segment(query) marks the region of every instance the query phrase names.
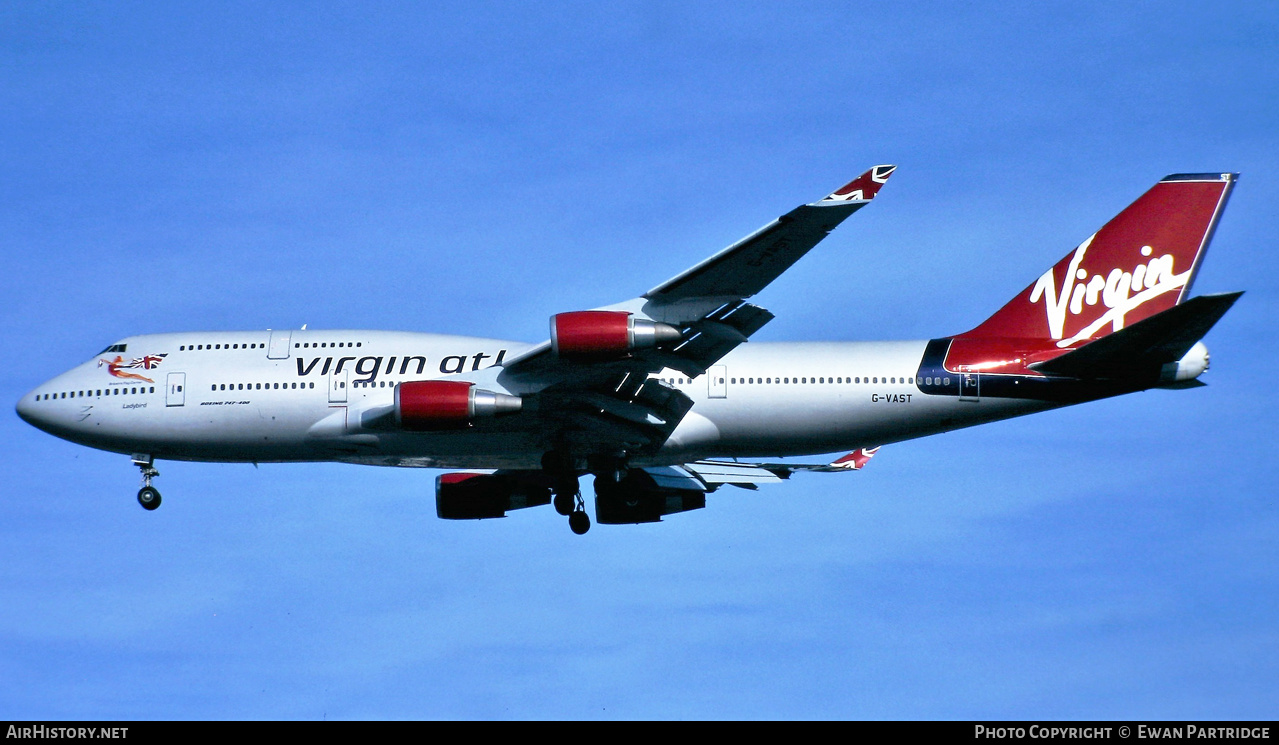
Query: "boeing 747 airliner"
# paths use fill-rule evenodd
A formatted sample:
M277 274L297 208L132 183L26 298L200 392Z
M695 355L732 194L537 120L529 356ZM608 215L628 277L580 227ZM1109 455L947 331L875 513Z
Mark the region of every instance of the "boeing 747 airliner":
M127 337L22 397L16 411L30 424L72 442L129 455L143 473L138 500L149 511L160 505L155 461L267 462L336 461L358 464L456 469L436 479L437 515L451 519L499 518L514 509L553 504L579 535L590 528L578 478L593 473L597 523L658 522L664 515L705 507L706 494L725 484L754 488L801 470L833 472L860 469L882 445L1144 389L1196 387L1210 360L1201 339L1242 293L1190 297L1190 288L1237 175L1229 173L1177 174L1164 178L980 325L959 335L899 342L744 343L774 316L748 301L877 194L896 167L878 165L818 202L801 206L637 298L603 308L558 313L550 318L550 339L539 344L435 334L356 330L285 330L171 333ZM830 463L767 462L778 457L846 452Z

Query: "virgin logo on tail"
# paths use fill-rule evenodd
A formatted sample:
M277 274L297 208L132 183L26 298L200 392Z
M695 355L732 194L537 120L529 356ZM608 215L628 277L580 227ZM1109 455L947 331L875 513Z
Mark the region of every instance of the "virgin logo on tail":
M1089 279L1089 271L1080 267L1096 233L1076 249L1069 263L1062 287L1057 287L1055 272L1051 268L1042 275L1033 287L1029 300L1033 304L1043 299L1051 336L1063 348L1090 337L1109 324L1114 332L1124 328L1126 315L1150 300L1167 292L1184 288L1192 273L1189 269L1179 274L1174 269L1174 255L1166 253L1139 264L1130 271L1115 266L1104 275L1095 272ZM1085 306L1094 307L1100 302L1107 310L1072 336L1064 339L1066 315L1079 316L1085 312ZM1156 249L1145 244L1140 250L1142 257L1152 257Z
M1112 333L1176 306L1192 285L1195 271L1211 236L1212 229L1233 183L1233 174L1174 174L1164 178L1102 227L979 326L960 336L1035 340L1036 345L1052 344L1063 349Z

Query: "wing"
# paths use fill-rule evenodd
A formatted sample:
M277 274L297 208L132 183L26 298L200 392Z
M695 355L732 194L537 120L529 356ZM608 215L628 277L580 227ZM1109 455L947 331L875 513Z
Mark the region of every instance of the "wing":
M851 452L828 464L774 463L764 463L704 460L685 464L683 468L693 473L711 490L725 484L751 489L762 483L774 483L787 479L797 471L834 473L862 469L881 447L865 447Z
M649 291L644 297L659 304L668 305L682 300L716 298L739 300L757 294L823 239L846 218L872 200L895 169L891 164L874 167L818 202L800 206L780 217L720 252Z
M759 484L774 483L787 479L796 471L833 472L861 469L879 448L859 449L829 464L757 463L730 461L699 461L677 466L646 467L632 472L627 478L636 488L624 502L597 501L597 517L601 523L634 523L659 521L665 515L703 508L706 503L705 495L727 484L754 491ZM437 515L444 519L478 519L504 517L507 512L550 503L555 478L542 470L508 470L504 469L446 473L437 478Z
M494 374L500 387L523 397L525 404L520 414L503 419L503 427L517 427L544 435L547 448L582 454L644 454L660 448L693 404L687 396L650 376L663 370L675 370L690 378L697 378L774 317L767 310L746 302L789 268L850 215L871 202L896 166L877 165L818 202L799 206L713 256L634 299L603 308L557 315L551 321L551 339L505 362Z

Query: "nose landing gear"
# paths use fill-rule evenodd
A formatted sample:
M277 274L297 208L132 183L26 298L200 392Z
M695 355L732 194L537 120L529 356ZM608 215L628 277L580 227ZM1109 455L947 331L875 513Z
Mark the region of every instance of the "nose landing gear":
M152 456L143 454L133 454L133 463L140 468L142 477L142 486L137 495L138 502L145 510L152 511L158 508L161 503L161 496L159 491L150 484L152 479L160 474L153 466Z
M138 493L137 498L142 507L149 511L157 509L161 503L161 496L158 490L150 486L144 486Z

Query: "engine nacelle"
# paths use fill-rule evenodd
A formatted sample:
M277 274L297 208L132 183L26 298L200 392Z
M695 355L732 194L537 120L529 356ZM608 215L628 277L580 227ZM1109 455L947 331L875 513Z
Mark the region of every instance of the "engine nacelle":
M640 469L632 469L622 481L616 481L603 477L597 477L595 481L595 493L596 521L601 524L634 524L660 521L663 515L703 508L705 507L705 492L698 489L675 488L660 485L647 473Z
M447 473L437 477L436 490L437 516L443 519L480 519L504 517L508 510L544 505L550 502L550 489L543 485L502 474Z
M1174 383L1194 380L1209 368L1210 357L1206 346L1201 342L1196 342L1179 361L1163 364L1160 374L1160 383Z
M550 332L552 347L555 353L562 358L592 360L625 358L634 349L650 348L664 342L678 341L681 337L679 330L667 324L636 318L630 313L622 311L581 311L557 314L550 319Z
M474 419L518 412L523 403L520 397L475 388L473 382L432 380L404 382L396 386L394 407L396 423L405 430L425 431L467 428Z

